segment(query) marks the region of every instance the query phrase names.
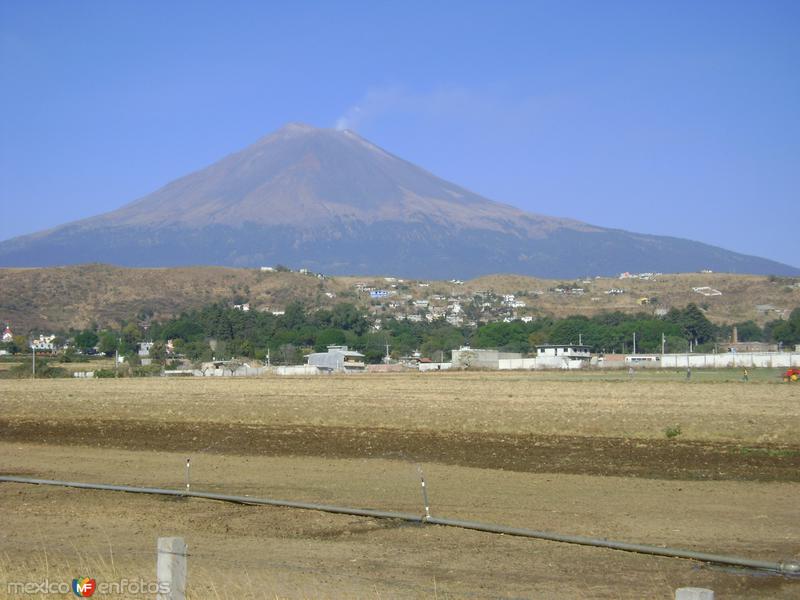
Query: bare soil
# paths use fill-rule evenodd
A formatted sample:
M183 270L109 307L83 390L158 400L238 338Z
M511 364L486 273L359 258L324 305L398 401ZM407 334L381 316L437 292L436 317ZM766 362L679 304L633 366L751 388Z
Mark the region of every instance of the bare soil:
M452 374L445 377L391 377L218 381L78 381L0 382L0 474L181 489L186 456L192 458L192 489L422 513L417 464L425 470L434 515L779 561L800 558L798 397L790 386L713 384L685 387L673 383L635 382L540 381L515 374ZM689 561L460 530L297 510L6 483L0 485L0 598L12 581L67 580L82 574L110 582L125 577L153 581L156 537L181 534L190 546L189 594L195 598L671 598L678 586L713 588L719 598L794 598L800 594L800 580L719 568ZM667 440L662 426L682 422L685 433Z
M800 481L800 446L764 446L753 448L739 444L670 440L640 440L625 438L608 438L455 432L401 431L392 429L297 426L284 427L238 424L210 425L206 423L158 423L134 420L118 421L9 421L0 419L3 440L66 445L191 453L201 450L220 454L270 456L310 456L336 458L398 458L416 461L535 473L560 473L687 480Z

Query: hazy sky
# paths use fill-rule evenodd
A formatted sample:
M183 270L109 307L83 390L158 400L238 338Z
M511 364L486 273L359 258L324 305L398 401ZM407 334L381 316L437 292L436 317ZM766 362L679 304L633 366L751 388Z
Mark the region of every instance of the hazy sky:
M160 1L0 1L0 240L114 209L248 144L292 120L324 127L346 126L397 155L483 195L536 212L571 217L599 225L690 238L800 266L800 1L484 2L166 2Z

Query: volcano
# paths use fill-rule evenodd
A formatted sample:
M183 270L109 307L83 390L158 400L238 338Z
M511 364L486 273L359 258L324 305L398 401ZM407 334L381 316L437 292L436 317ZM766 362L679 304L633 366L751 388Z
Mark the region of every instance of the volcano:
M389 153L351 131L315 128L304 124L290 124L235 153L114 211L0 243L0 266L50 266L96 262L130 266L216 265L246 267L280 264L330 274L387 274L420 278L468 278L500 272L555 278L613 274L623 271L687 272L708 269L727 272L786 275L800 274L794 267L693 241L603 228L573 220L536 214L484 198Z

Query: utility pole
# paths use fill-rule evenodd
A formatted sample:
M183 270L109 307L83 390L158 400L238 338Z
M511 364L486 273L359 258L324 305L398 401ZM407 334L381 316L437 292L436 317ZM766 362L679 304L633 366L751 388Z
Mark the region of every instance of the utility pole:
M665 335L662 331L661 351L662 356L665 352Z
M579 345L582 345L582 333L579 333Z
M32 378L36 379L35 378L36 370L36 364L35 360L36 356L35 351L35 347L34 343L31 344L32 354Z
M636 352L636 333L634 330L633 335L633 353L635 356Z
M268 350L266 358L267 360L267 366L269 367L271 366L270 357L270 349L268 346Z
M118 378L118 374L119 354L119 345L120 341L118 337L118 342L115 349L115 378Z

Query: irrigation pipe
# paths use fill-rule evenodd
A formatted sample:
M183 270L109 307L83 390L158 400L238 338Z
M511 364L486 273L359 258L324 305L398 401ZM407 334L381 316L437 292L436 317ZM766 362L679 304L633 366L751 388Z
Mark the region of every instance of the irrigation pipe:
M476 522L398 512L291 501L185 490L76 482L4 476L0 476L0 482L46 485L86 489L182 497L192 497L251 505L268 505L374 518L392 519L466 529L491 533L525 537L661 556L696 560L704 562L736 566L794 576L800 575L800 562L772 562L665 547L631 543L590 537L564 534Z

